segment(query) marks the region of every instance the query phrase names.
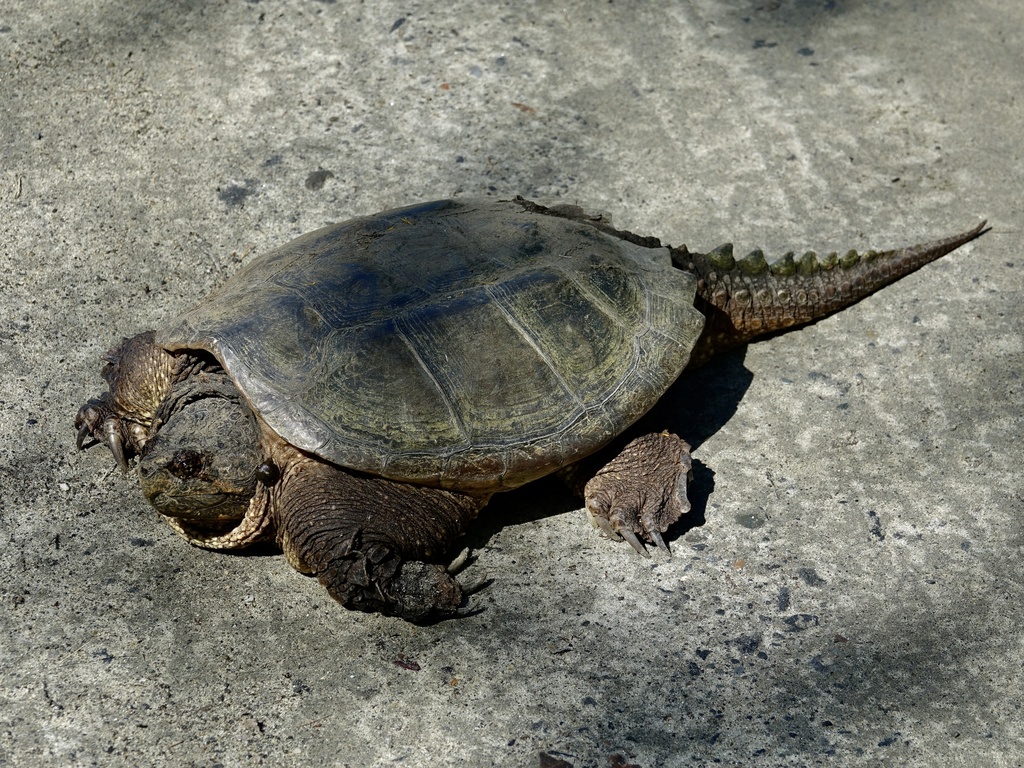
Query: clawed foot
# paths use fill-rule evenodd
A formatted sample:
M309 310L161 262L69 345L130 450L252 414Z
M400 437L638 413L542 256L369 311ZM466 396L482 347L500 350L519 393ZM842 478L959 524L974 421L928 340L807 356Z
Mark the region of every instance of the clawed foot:
M98 442L107 445L121 469L127 470L129 460L140 453L148 438L153 415L169 389L173 364L173 357L154 342L154 332L148 331L122 341L120 345L104 354L102 375L108 384L109 391L88 401L79 411L74 422L77 433L76 445L80 450Z
M347 608L369 612L378 612L421 624L473 614L465 608L466 599L492 583L486 578L462 584L456 577L473 561L466 549L448 566L415 560L402 560L393 551L380 547L370 546L361 551L351 551L339 558L332 558L324 564L300 565L299 570L315 573L334 598Z
M483 578L464 584L455 578L471 562L469 550L465 550L448 566L412 561L403 562L397 577L391 582L389 596L393 601L393 612L404 619L417 623L431 622L441 619L467 616L474 613L464 605L468 597L480 591L490 584L491 580Z
M129 459L138 452L138 448L145 441L146 431L142 425L126 422L119 417L109 403L109 395L105 394L90 400L79 410L74 423L77 433L76 444L79 451L97 443L105 444L110 450L120 468L127 472Z
M429 623L444 619L471 615L472 611L466 610L466 599L492 583L487 579L480 579L464 584L455 577L471 562L469 550L465 548L448 567L417 561L402 562L395 576L386 583L378 586L378 599L383 598L383 604L371 605L375 600L358 599L345 605L366 610L379 610L384 613L397 616L414 623Z
M650 556L642 540L650 542L666 553L671 553L661 534L691 508L686 491L691 469L690 446L675 435L662 433L643 436L629 443L621 453L598 472L587 484L585 490L586 507L593 524L613 539L624 539L641 555Z

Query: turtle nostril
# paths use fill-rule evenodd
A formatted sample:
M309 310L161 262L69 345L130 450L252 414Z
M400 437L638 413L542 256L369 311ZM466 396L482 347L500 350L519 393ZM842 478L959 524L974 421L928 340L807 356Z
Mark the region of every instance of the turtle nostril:
M182 449L175 453L168 465L168 469L172 475L180 479L189 479L197 477L207 466L207 457L203 453L190 449Z

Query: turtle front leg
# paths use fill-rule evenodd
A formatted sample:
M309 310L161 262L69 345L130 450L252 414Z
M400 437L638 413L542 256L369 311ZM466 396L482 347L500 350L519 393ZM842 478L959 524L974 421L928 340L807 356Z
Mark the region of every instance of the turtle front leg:
M157 409L170 390L171 384L180 373L180 362L154 342L154 331L148 331L126 339L103 356L104 365L102 374L108 385L109 391L89 400L77 413L74 424L78 431L76 443L80 450L88 446L90 440L107 445L120 468L127 471L129 459L140 453L150 435L150 428Z
M675 435L662 433L645 435L632 441L586 483L584 494L586 507L593 523L611 537L625 539L638 553L649 556L641 540L646 539L667 553L668 549L661 534L690 509L687 486L691 473L690 445Z
M467 592L442 562L453 545L486 502L486 498L395 482L381 478L355 474L306 457L291 464L282 477L276 506L278 541L292 566L301 572L314 574L334 598L347 608L398 616L412 622L426 622L456 615Z

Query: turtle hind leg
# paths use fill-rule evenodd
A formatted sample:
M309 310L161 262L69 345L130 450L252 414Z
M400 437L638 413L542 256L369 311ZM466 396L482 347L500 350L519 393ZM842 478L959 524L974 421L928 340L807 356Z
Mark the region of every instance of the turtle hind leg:
M662 433L645 435L632 441L614 458L602 467L586 484L584 491L586 508L593 523L611 537L625 539L639 554L648 555L642 540L648 541L667 553L668 549L661 534L691 509L686 490L691 474L690 446L676 435Z
M335 600L350 609L394 615L419 624L456 615L468 592L441 562L487 500L483 498L353 473L307 457L295 460L283 474L276 504L278 542L292 565L301 572L315 574Z

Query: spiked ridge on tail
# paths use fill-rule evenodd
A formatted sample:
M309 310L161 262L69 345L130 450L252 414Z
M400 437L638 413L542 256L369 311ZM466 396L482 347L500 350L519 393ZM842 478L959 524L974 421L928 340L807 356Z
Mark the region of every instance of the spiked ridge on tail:
M951 252L988 231L985 220L973 229L951 237L885 252L868 251L862 254L852 250L843 255L833 252L822 258L812 251L796 258L792 252L769 264L759 249L738 260L734 258L731 243L704 254L689 252L685 246L672 249L673 264L698 276L697 305L707 318L704 330L690 358L689 367L701 365L714 355L728 348L744 344L758 337L821 319L854 303L927 264Z

